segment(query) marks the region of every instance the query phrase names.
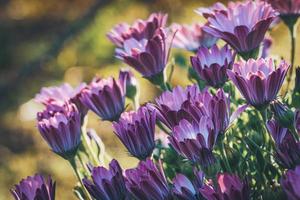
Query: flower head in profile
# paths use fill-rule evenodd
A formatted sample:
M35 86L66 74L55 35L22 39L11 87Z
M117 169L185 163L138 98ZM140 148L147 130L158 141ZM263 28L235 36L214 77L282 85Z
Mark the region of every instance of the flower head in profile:
M148 39L152 38L155 33L157 29L166 27L165 26L168 18L167 14L159 13L152 13L147 20L145 20L139 19L134 22L132 26L126 23L122 23L117 25L108 33L107 34L108 39L117 46L119 47L123 47L125 40L127 40L131 38L133 38L138 41L142 40L143 39Z
M172 146L177 152L179 154L183 156L188 159L194 163L199 163L201 166L206 167L211 165L215 162L215 158L212 151L218 135L214 132L213 125L212 121L207 117L203 116L198 123L191 123L184 119L180 121L178 125L173 128L172 135L168 138Z
M256 57L256 53L258 50L259 46L263 40L266 32L274 19L277 16L275 11L269 4L262 2L249 0L244 2L230 3L226 10L222 9L220 10L216 9L211 11L208 17L208 25L203 29L207 32L218 38L222 39L229 44L245 59L252 58Z
M52 151L56 153L66 159L68 159L76 154L77 149L81 141L81 117L79 112L75 104L70 103L66 102L63 106L53 105L48 105L44 111L37 114L38 127L39 131L50 147L51 147Z
M231 69L234 61L235 59L235 53L231 50L229 49L227 45L220 49L215 45L210 49L209 49L205 47L200 47L198 51L196 56L192 56L191 59L191 63L193 67L196 71L201 79L205 81L207 85L217 88L219 88L223 86L227 80L228 78L226 72L227 74L227 69Z
M118 119L124 110L125 102L125 87L121 84L119 80L115 80L114 78L110 77L106 79L94 78L90 84L85 88L82 91L80 99L83 104L88 108L94 112L100 117L104 120L114 121Z
M239 90L248 103L258 109L265 108L270 102L276 98L277 94L280 89L282 85L287 72L290 66L284 61L281 62L277 68L272 59L261 59L263 58L257 60L251 59L247 61L241 61L234 64L232 70L228 70L227 73L229 77L233 82Z
M296 200L300 199L300 189L299 191L300 185L300 165L299 165L293 170L291 169L287 171L285 175L281 178L281 185L289 200Z
M11 189L11 192L15 200L55 200L55 182L50 178L52 177L45 178L42 176L38 174L37 174L33 176L29 176L25 179L22 179L18 185L15 185L15 188Z
M198 48L202 46L205 47L209 48L214 45L217 41L217 38L204 31L203 30L203 25L199 23L195 23L191 25L187 25L173 24L170 27L170 31L175 34L174 39L172 45L173 47L178 48L185 49L189 51L197 51Z
M289 129L281 127L277 121L273 120L269 120L267 123L267 128L273 139L275 143L275 158L278 164L279 164L285 168L289 169L293 169L296 166L300 164L300 142L297 142L294 138L292 134L289 130Z
M130 192L136 199L151 200L171 200L171 192L167 182L166 178L162 169L160 166L156 166L150 159L146 159L146 161L140 161L137 167L132 169L125 170L126 178L126 187Z
M237 175L233 175L226 173L222 173L224 174L218 174L217 177L217 182L218 184L217 189L210 185L206 185L202 188L200 190L201 194L208 200L224 199L237 200L249 200L250 198L250 189L248 184L247 181L242 181Z
M113 125L115 132L118 137L126 147L130 153L130 154L139 159L143 160L151 155L153 150L155 146L154 138L156 118L156 113L154 110L151 114L148 108L143 106L139 108L136 112L130 111L132 112L126 112L122 114L118 122L114 122Z
M83 116L87 113L87 108L80 102L79 98L81 94L81 90L87 85L85 83L81 83L80 85L75 88L73 88L70 84L66 83L65 83L59 86L45 87L41 89L40 93L36 94L35 99L36 102L44 104L46 106L50 104L53 104L61 106L67 101L69 101L75 104Z
M300 15L300 1L298 0L261 0L268 2L274 9L280 13L280 17L284 20L290 20L288 19L296 20Z
M120 59L143 75L144 77L149 79L162 74L167 64L170 49L170 45L167 39L167 35L163 29L158 29L155 33L152 38L139 40L132 38L124 41L123 47L116 50L116 57Z
M119 164L116 160L112 160L109 165L109 169L107 169L103 167L94 167L91 171L91 173L92 181L85 178L83 180L84 185L92 197L93 197L98 200L98 199L105 200L122 200L126 198L128 192L127 191L125 184L125 180L122 173L122 170Z

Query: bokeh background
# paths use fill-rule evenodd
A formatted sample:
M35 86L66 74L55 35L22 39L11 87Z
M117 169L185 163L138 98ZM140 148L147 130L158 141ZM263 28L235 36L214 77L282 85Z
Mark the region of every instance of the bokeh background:
M44 108L32 99L41 87L61 84L67 82L75 86L84 81L89 82L95 74L104 77L111 75L117 76L119 67L125 67L121 62L114 58L114 47L107 39L105 35L115 24L125 21L131 23L137 18L146 19L151 12L160 11L169 13L169 22L188 23L203 21L201 17L195 14L193 10L201 6L208 6L216 2L209 0L48 0L0 0L0 116L0 200L11 199L9 189L22 178L35 173L51 174L57 182L57 199L75 199L72 193L72 188L75 180L71 169L65 161L52 153L37 131L35 121L36 112ZM129 156L122 145L114 135L110 123L103 122L90 112L89 127L95 128L105 144L108 154L120 160L124 168L133 167L137 161ZM274 40L271 53L289 59L289 35L286 27L281 23L270 32ZM189 56L188 52L174 50L172 56L175 56L178 61L172 83L185 85L189 82L182 77L186 70L182 65ZM141 103L151 100L160 92L137 74L140 80L141 88ZM300 43L298 38L297 43L296 63L300 65Z

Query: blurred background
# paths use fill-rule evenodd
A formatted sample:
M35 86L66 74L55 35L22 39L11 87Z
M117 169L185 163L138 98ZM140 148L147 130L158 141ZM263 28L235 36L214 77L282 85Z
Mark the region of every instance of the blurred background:
M0 108L1 112L0 119L0 200L11 199L9 189L22 178L35 173L51 174L57 182L57 199L75 199L72 193L72 188L75 180L72 170L65 161L51 152L37 131L35 121L36 113L44 108L32 100L35 94L39 92L41 87L55 85L67 82L75 86L83 81L89 82L95 74L105 78L110 75L117 76L119 68L124 66L121 62L114 58L114 47L108 40L105 35L115 24L125 21L131 23L137 18L146 19L151 12L160 11L169 13L169 22L188 23L204 20L192 11L198 7L211 5L216 1L208 0L52 0L48 1L38 0L0 0ZM123 146L114 135L110 123L100 121L96 116L90 113L89 127L94 127L105 143L107 152L113 157L119 159L124 168L132 167L137 163L134 158L129 157ZM271 52L288 59L290 50L288 30L281 22L270 34L274 40ZM151 100L160 92L137 74L140 80L141 90L141 103ZM177 84L185 85L189 83L182 78L187 69L177 64L172 84ZM174 50L172 55L183 64L190 54L179 50ZM297 42L296 64L300 65L299 49L299 38Z

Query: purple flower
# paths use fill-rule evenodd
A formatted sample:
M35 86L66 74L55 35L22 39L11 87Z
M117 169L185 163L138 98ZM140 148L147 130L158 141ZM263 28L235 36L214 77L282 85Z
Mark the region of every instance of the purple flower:
M86 88L82 90L82 95L80 99L83 104L94 112L104 120L115 121L113 120L118 120L119 117L124 110L125 100L125 88L121 85L120 81L116 80L111 77L107 79L94 78L90 84Z
M197 200L197 188L195 189L193 184L187 177L182 174L177 174L175 178L173 180L173 188L172 192L175 199L186 200Z
M40 93L35 96L35 100L36 102L44 104L46 106L49 104L53 104L61 106L67 101L69 101L75 104L83 116L87 113L87 108L80 102L79 97L81 96L81 92L82 90L86 85L85 83L81 83L80 85L75 88L73 88L70 84L66 83L63 84L59 86L48 87L45 87L41 89Z
M90 194L92 196L96 199L107 200L125 200L125 199L127 195L127 190L125 184L125 180L123 176L121 167L117 161L113 159L110 163L109 165L109 169L107 169L103 167L94 167L91 172L92 176L92 181L91 181L86 178L83 179L83 181L84 185Z
M200 190L201 194L208 200L249 200L250 198L250 189L248 184L247 181L241 181L239 177L235 175L231 175L227 173L222 173L224 174L218 174L217 177L218 187L216 188L210 185L206 185L202 188Z
M194 163L199 163L201 166L206 167L214 163L215 162L215 158L212 151L218 135L214 132L213 125L212 121L207 117L203 116L198 123L191 123L184 119L180 121L178 125L173 128L172 134L169 138L170 143L177 152L179 154L185 157Z
M116 56L127 64L132 67L139 72L146 78L152 78L162 73L166 66L168 60L170 48L166 38L166 34L162 29L158 29L152 38L146 39L138 40L134 38L131 38L125 41L124 42L123 48L118 48L116 51Z
M10 190L13 196L14 196L15 200L55 200L55 182L49 176L46 180L42 175L37 174L33 176L29 176L25 179L22 179L18 185L15 185L15 188Z
M247 101L250 104L256 108L259 109L265 108L271 101L275 99L278 92L283 82L289 67L289 66L286 62L282 61L278 67L276 68L274 63L272 59L261 59L263 58L257 60L251 59L247 61L241 61L234 64L232 71L228 70L227 74L236 86Z
M205 115L209 117L213 123L213 127L215 134L224 134L229 125L231 121L233 121L232 117L230 117L230 100L229 95L222 90L223 89L218 89L215 95L213 95L209 92L207 90L203 92L202 91L202 95L195 99L197 105L198 104L205 111ZM239 108L232 116L238 116L240 112L244 110Z
M200 47L198 51L196 56L192 56L191 59L191 63L193 67L197 72L201 79L205 81L208 85L213 87L218 88L222 87L227 80L228 78L226 72L227 74L227 69L231 69L235 59L235 53L231 50L229 49L227 45L220 49L215 45L210 49L209 49L205 47Z
M156 104L148 104L149 108L157 111L157 118L170 129L177 125L181 119L193 119L195 116L198 120L198 115L202 116L203 115L202 111L197 108L193 109L193 113L189 112L189 108L191 108L191 100L196 98L196 96L201 94L199 88L195 85L189 86L185 89L180 86L175 87L172 91L166 91L159 97L155 99Z
M273 120L269 120L267 123L267 128L272 137L275 142L275 158L278 163L282 166L288 169L293 169L295 166L300 164L300 142L296 142L291 132L286 128L281 127L277 121Z
M127 180L126 181L126 187L136 199L151 200L162 200L162 199L166 200L171 199L171 193L165 176L163 171L161 167L156 166L149 158L145 161L140 161L137 168L131 169L126 170L125 172Z
M132 112L126 112L122 114L118 122L113 122L113 126L115 133L122 142L126 147L130 153L130 154L139 159L143 160L150 156L155 146L154 138L156 118L156 113L155 111L151 113L149 112L148 108L144 107L140 107L136 112L130 111Z
M195 12L200 15L201 15L207 19L207 18L212 17L213 17L215 13L220 12L224 12L224 14L227 10L227 7L222 3L218 2L212 5L212 6L207 8L205 7L201 7L196 9ZM235 4L233 2L229 2L229 7L231 4Z
M245 2L231 3L226 10L220 9L210 13L211 16L208 17L208 25L203 29L207 32L217 37L222 39L232 46L234 49L246 59L253 57L257 51L260 44L263 40L266 32L272 22L276 16L276 13L270 5L263 2L253 1L249 0Z
M173 92L169 91L164 92L161 96L156 99L156 105L150 104L147 106L152 109L157 111L157 118L170 129L178 125L180 120L185 119L190 122L198 122L202 116L206 116L210 118L213 124L213 128L216 134L224 133L229 125L229 123L239 115L245 108L240 108L233 114L230 120L230 100L228 95L221 89L218 90L214 96L207 89L201 92L197 86L193 85L194 86L189 86L185 89L181 88L180 86L173 88Z
M52 151L56 153L66 159L74 156L81 141L81 117L79 112L77 108L74 104L66 102L63 106L53 105L48 105L44 111L37 114L38 126L39 131L50 147L51 147Z
M203 25L199 23L194 23L196 24L188 25L172 24L170 28L171 32L175 34L175 36L172 45L173 47L178 48L185 49L189 51L197 51L197 49L201 46L209 48L215 44L217 40L218 39L202 30L203 29Z
M300 15L300 1L298 0L262 0L271 4L273 8L279 12L281 17L293 17L298 18Z
M285 175L284 174L281 180L281 185L289 200L299 200L300 198L300 165L293 170L288 170Z
M119 47L123 47L125 40L127 40L131 38L133 38L139 41L143 39L148 39L152 38L155 33L157 29L165 27L168 18L167 14L159 13L152 13L147 20L143 20L139 19L134 22L132 26L131 26L126 23L122 23L117 25L108 33L107 34L108 39L117 46Z
M131 70L127 69L121 69L119 75L119 80L122 86L123 85L126 89L126 97L132 99L136 96L137 92L137 81L133 74Z

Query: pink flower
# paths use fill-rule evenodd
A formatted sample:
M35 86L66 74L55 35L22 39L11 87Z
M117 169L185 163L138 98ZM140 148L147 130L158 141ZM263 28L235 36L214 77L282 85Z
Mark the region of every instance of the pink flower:
M176 34L175 35L172 46L176 48L178 48L185 49L189 51L195 51L201 46L209 48L215 44L217 40L217 38L204 31L203 30L203 25L199 23L194 23L196 24L188 25L172 24L170 28L171 32Z
M158 29L165 26L167 21L167 14L159 13L152 13L147 20L143 20L139 19L134 22L132 26L131 26L126 23L122 23L117 25L108 33L107 34L108 39L117 46L121 48L124 44L124 41L128 39L133 38L137 40L148 39L152 38L156 31Z
M241 61L234 64L232 70L228 70L227 73L229 77L233 82L239 90L248 103L258 109L265 108L270 102L276 98L277 94L281 87L289 67L289 65L284 61L281 62L277 68L272 59L264 59L262 58L257 60L251 59L247 61Z
M260 44L263 40L266 32L272 22L276 16L276 12L269 4L262 2L252 1L248 0L248 1L241 3L241 2L229 4L226 10L218 10L211 12L208 18L208 25L203 29L207 32L217 37L222 39L232 46L245 59L257 57L256 56L257 51Z
M216 188L210 185L206 185L202 188L200 190L201 194L208 200L223 200L227 199L234 200L249 200L250 198L250 189L248 184L247 181L241 181L239 177L237 175L233 175L226 173L222 173L224 174L219 174L217 175L217 179L218 187Z
M83 117L87 112L87 108L80 102L79 98L81 94L82 89L87 85L84 83L82 83L75 88L73 88L70 84L66 83L63 84L58 86L46 87L42 88L40 92L41 93L36 94L35 99L36 102L44 104L46 106L50 104L62 106L68 101L75 104Z

